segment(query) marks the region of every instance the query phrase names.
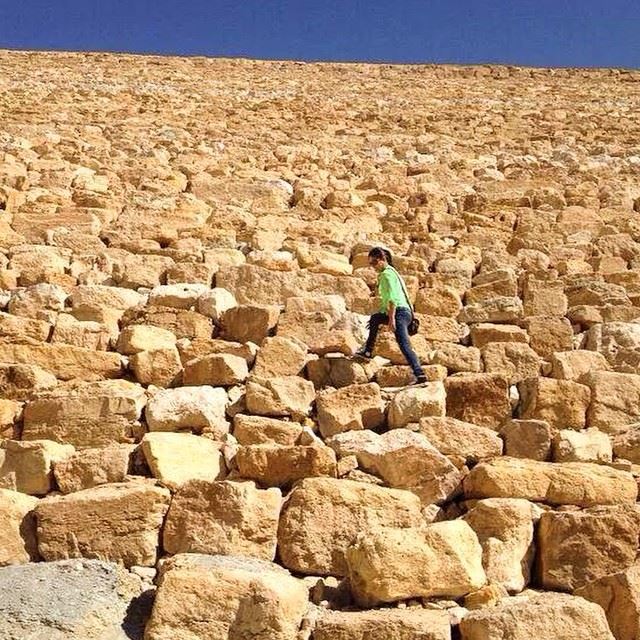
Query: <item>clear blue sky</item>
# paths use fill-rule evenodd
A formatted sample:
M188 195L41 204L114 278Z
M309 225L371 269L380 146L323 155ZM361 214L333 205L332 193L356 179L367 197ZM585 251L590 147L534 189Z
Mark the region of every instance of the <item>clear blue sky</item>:
M542 66L610 66L640 68L640 0L328 0L0 0L0 48L109 51L313 60L480 63L495 62Z

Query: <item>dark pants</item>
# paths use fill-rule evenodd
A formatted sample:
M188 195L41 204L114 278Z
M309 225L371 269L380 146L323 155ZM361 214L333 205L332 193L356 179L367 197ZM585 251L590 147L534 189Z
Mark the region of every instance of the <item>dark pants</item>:
M403 307L397 307L395 311L395 321L396 323L395 336L401 351L409 364L415 376L424 375L418 358L411 345L408 330L408 326L411 321L412 317L410 309ZM374 313L370 318L368 325L369 331L369 335L365 347L368 352L372 352L375 345L377 335L380 326L389 322L388 314L378 313Z

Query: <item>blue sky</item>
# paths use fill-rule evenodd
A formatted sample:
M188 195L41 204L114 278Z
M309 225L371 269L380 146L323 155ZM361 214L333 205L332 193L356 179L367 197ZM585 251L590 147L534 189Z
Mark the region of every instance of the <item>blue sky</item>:
M640 68L640 0L428 0L34 0L0 0L0 48L109 51L313 60L480 63L489 62L544 66L610 66Z

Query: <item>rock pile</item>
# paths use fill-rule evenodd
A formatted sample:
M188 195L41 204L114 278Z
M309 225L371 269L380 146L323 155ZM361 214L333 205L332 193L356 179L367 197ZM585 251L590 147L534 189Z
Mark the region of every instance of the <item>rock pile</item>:
M305 63L115 55L0 52L0 615L1 638L192 640L480 640L510 638L629 640L640 637L638 478L640 471L640 127L635 108L640 96L640 73L632 71ZM382 329L371 361L352 358L365 337L367 316L378 307L366 252L378 243L390 247L414 301L422 329L412 340L430 382L407 388L412 376L391 333Z

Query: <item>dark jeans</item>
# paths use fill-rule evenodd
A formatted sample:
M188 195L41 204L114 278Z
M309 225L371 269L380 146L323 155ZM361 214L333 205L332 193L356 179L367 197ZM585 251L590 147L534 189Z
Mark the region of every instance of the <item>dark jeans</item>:
M424 375L418 358L411 345L407 327L413 318L410 309L403 307L397 307L395 313L395 319L396 323L395 336L401 351L409 364L415 376ZM369 335L365 347L368 352L372 352L374 347L379 328L382 324L387 324L389 319L388 314L378 313L374 313L370 318L368 325L369 331Z

